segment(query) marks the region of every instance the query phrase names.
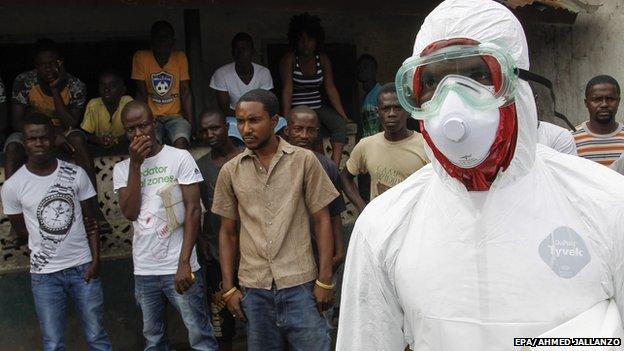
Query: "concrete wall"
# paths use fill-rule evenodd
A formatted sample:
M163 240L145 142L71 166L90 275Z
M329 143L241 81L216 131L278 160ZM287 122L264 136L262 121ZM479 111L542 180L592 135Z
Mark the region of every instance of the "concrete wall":
M531 70L541 74L551 79L555 85L558 107L575 125L588 119L587 111L583 103L585 86L588 80L599 74L608 74L614 76L622 85L624 77L624 67L622 60L624 53L621 36L624 31L624 6L621 1L588 0L587 3L604 4L593 14L579 13L575 25L548 25L530 24L525 27L531 55ZM624 120L620 112L617 120Z
M184 49L184 29L182 9L169 8L156 6L149 7L119 6L107 6L105 0L96 5L90 6L85 6L77 2L71 6L41 6L37 8L22 6L15 2L9 6L5 3L0 8L0 42L7 43L19 42L30 43L39 37L51 37L56 40L63 41L94 40L121 37L148 37L151 24L156 20L163 19L170 21L179 35L178 40L178 46Z

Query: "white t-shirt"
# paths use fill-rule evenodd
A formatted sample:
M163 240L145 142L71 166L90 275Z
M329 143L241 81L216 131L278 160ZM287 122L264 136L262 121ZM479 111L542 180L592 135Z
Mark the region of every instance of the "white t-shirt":
M176 273L183 240L183 225L177 228L171 232L168 228L165 209L161 198L157 193L159 189L177 180L179 184L186 185L201 182L203 178L194 160L188 151L178 149L164 145L161 151L154 156L145 159L141 167L141 208L137 220L133 222L134 233L133 240L134 275L167 275ZM113 173L113 184L115 191L127 186L130 160L126 159L116 164ZM192 271L200 270L197 260L195 248L193 248L190 263Z
M537 137L538 137L538 143L545 145L559 152L577 156L576 144L571 132L564 128L547 122L539 121Z
M249 84L245 84L238 75L235 70L235 62L223 66L216 70L211 79L210 83L210 87L219 91L226 91L229 93L230 101L230 107L233 111L236 104L242 95L251 90L258 89L270 90L274 88L271 73L266 67L253 63L254 74Z
M44 274L55 272L90 262L92 258L84 225L80 202L97 195L85 171L78 166L58 160L57 169L51 174L47 176L39 176L30 172L24 165L10 178L3 185L1 191L4 213L8 215L23 214L27 231L29 235L28 246L31 251L30 260L30 272Z

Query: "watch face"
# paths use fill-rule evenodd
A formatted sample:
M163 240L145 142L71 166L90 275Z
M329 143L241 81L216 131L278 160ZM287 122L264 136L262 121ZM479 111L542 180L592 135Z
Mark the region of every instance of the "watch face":
M37 217L42 230L50 234L57 234L59 235L66 234L73 222L74 214L74 205L71 197L63 194L53 194L43 199L38 208Z

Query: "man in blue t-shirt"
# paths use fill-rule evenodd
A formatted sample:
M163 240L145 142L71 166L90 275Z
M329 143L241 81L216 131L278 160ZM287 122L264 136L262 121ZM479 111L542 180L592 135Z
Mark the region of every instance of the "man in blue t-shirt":
M357 79L362 85L362 87L366 95L362 102L361 109L361 123L360 136L361 138L377 134L380 130L377 111L377 97L381 86L377 81L377 62L374 57L368 54L362 54L357 61Z

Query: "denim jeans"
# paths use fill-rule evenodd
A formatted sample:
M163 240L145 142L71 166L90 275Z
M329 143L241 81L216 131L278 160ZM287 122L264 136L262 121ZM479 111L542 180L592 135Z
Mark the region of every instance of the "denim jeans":
M168 300L180 314L188 332L189 342L193 350L218 350L218 345L207 313L206 302L204 298L204 279L201 272L195 272L196 282L183 294L178 294L175 290L174 275L148 276L135 275L135 295L137 303L142 311L143 319L143 333L146 340L145 351L165 351L169 350L166 338L165 308Z
M36 310L43 338L43 351L65 350L64 332L67 296L71 297L81 320L89 350L111 350L112 348L107 334L103 327L103 291L100 279L93 279L87 284L83 278L89 263L48 274L41 274L31 273L31 286Z
M304 284L279 290L274 285L271 290L248 288L243 288L244 294L242 301L242 307L247 319L247 341L248 351L273 350L285 350L284 339L288 342L290 351L326 351L330 349L330 338L328 324L318 311L313 293L314 282L309 282Z
M187 119L181 116L161 116L156 119L156 139L163 145L167 140L172 145L177 139L182 138L186 139L187 142L190 142L191 132L191 124Z

